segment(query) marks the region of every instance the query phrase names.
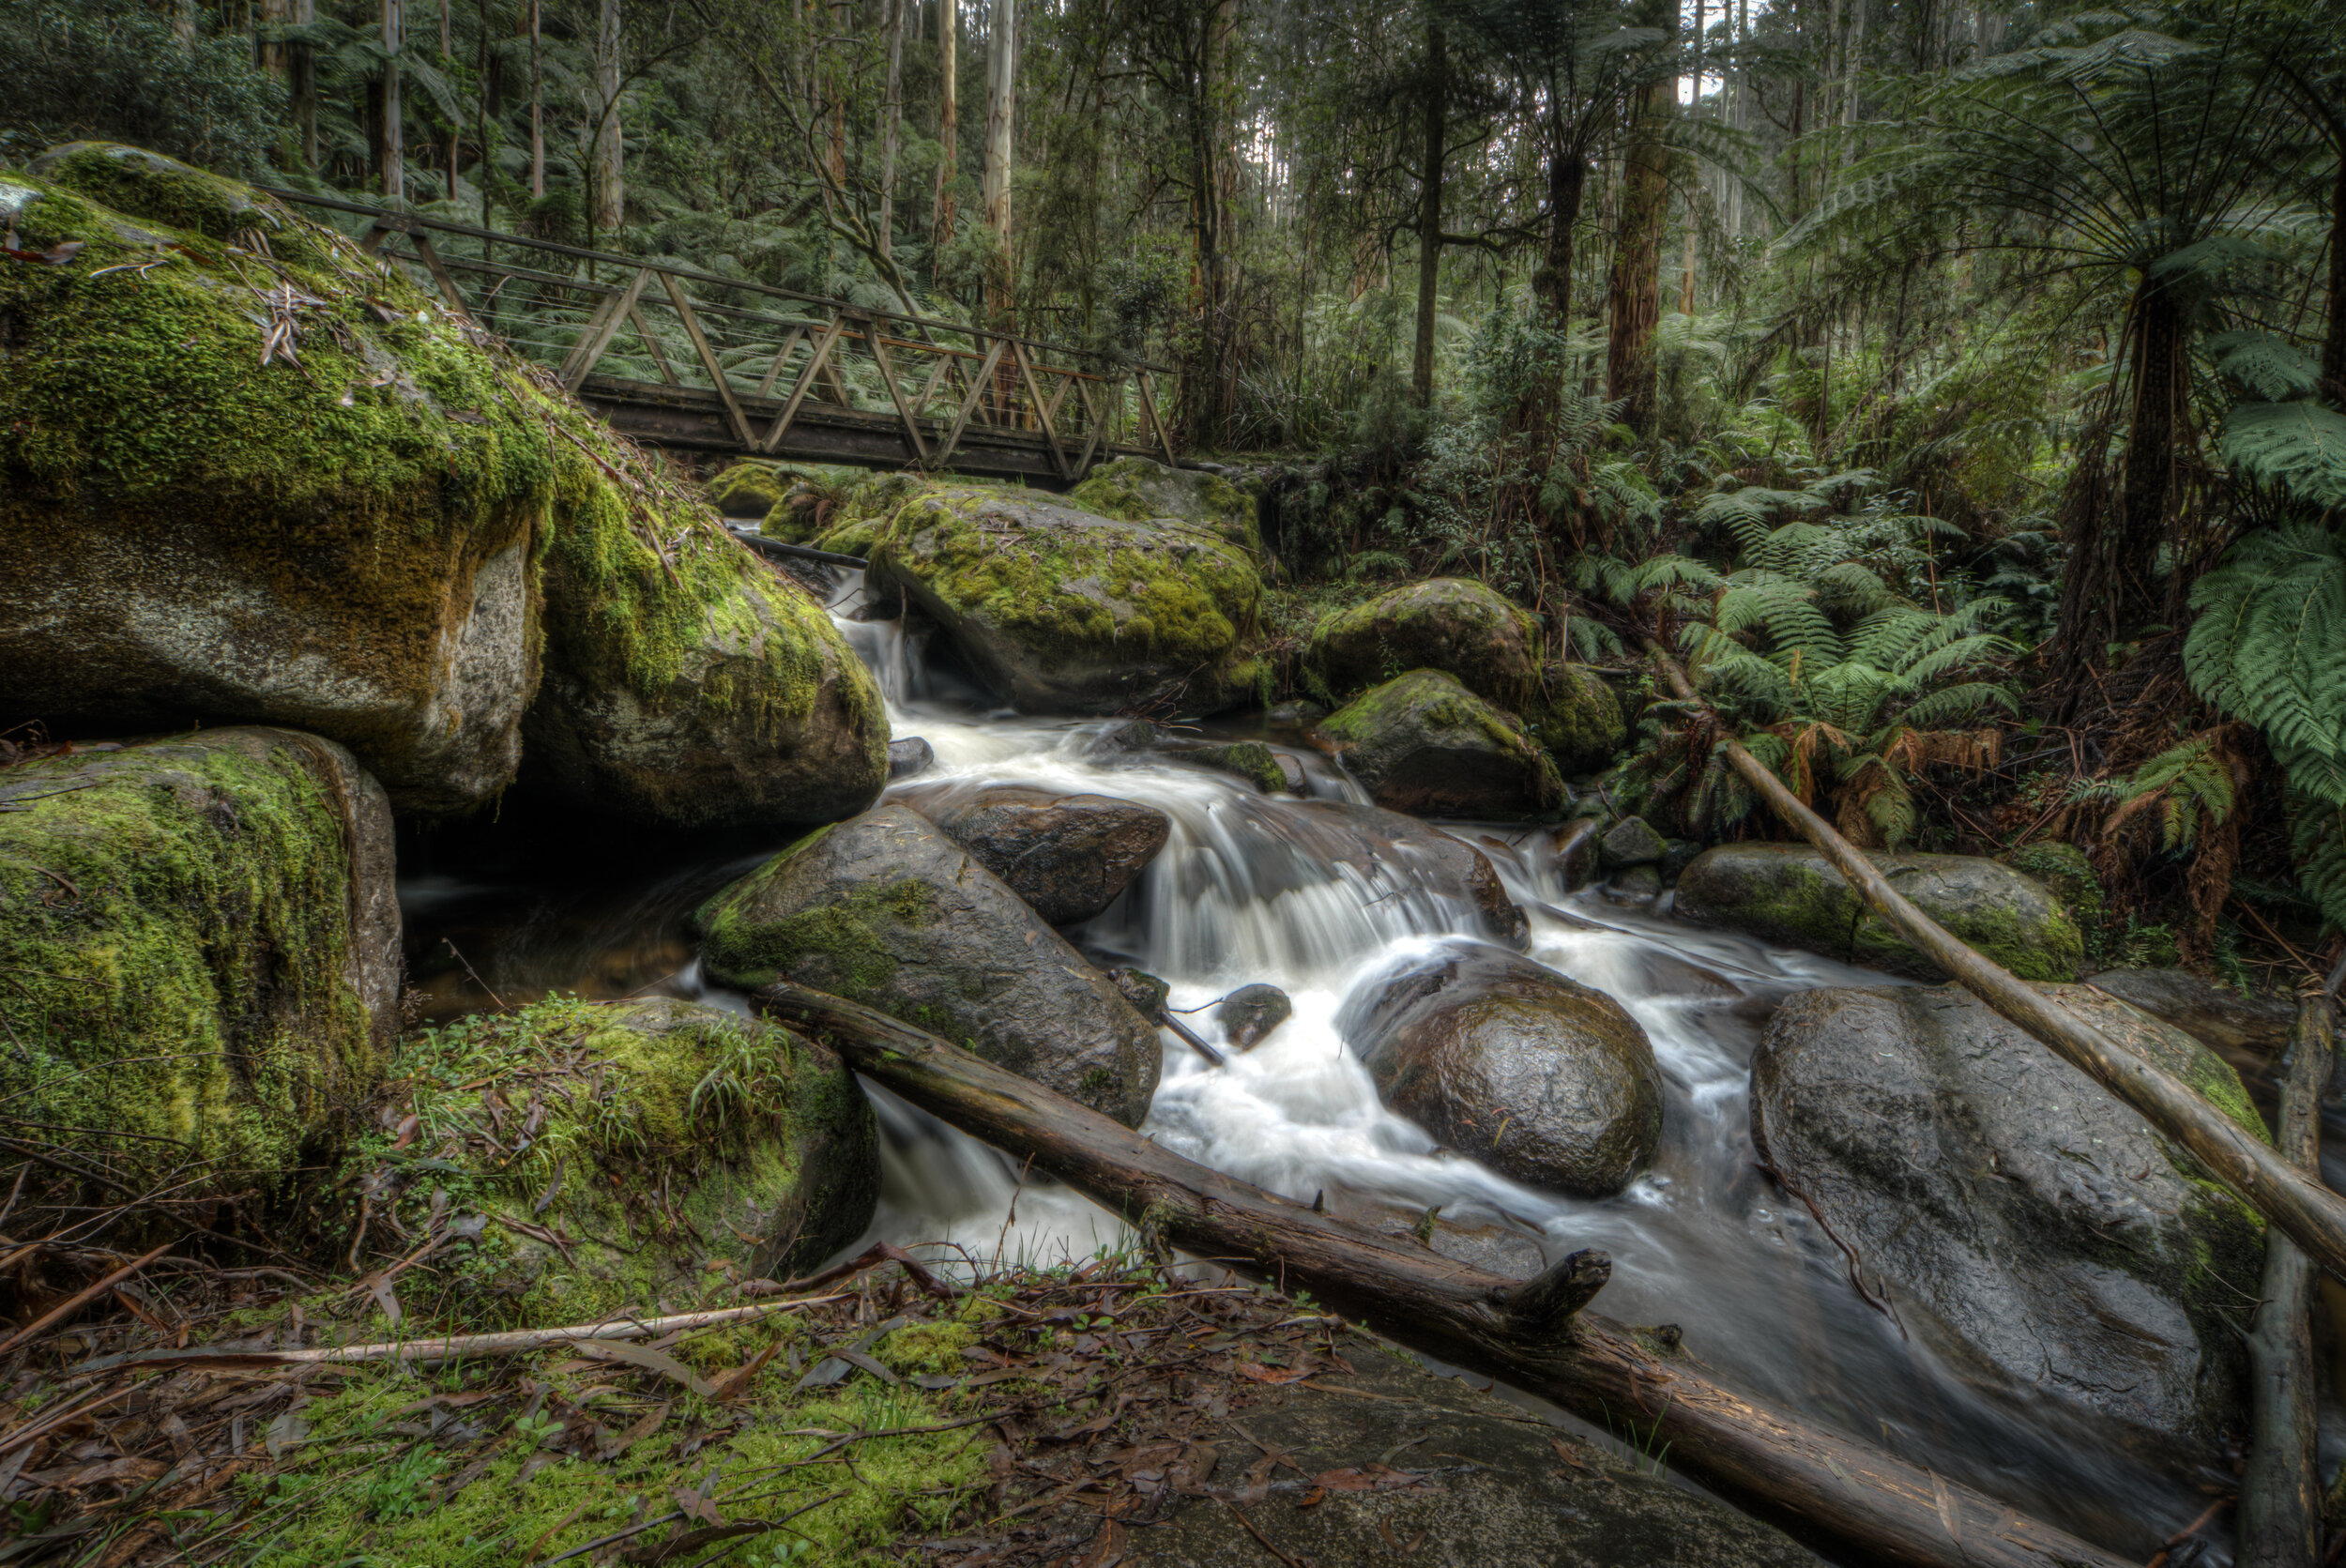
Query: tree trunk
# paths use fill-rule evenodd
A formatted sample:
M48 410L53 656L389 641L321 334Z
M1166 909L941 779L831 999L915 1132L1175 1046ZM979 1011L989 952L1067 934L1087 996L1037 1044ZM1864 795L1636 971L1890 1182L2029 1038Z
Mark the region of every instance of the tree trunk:
M939 139L941 155L937 170L932 219L932 243L940 248L951 242L955 221L954 187L957 171L957 0L937 0L937 43L940 60Z
M1007 331L1013 324L1013 302L1011 274L1012 190L1016 62L1015 58L1016 0L992 0L988 37L987 105L982 188L985 224L992 234L995 252L988 268L988 312L998 327Z
M314 172L320 162L317 130L317 79L313 46L307 42L294 42L285 48L285 63L291 111L300 156L305 169ZM314 0L290 0L290 20L298 26L315 22Z
M2322 373L2326 393L2334 405L2346 410L2346 140L2333 145L2339 164L2333 190L2333 206L2328 251L2328 321L2322 358Z
M2117 1568L2123 1560L1973 1492L1836 1433L1727 1391L1649 1336L1580 1310L1610 1275L1603 1254L1575 1253L1534 1280L1516 1283L1389 1240L1190 1162L1100 1114L876 1011L785 983L756 994L759 1010L821 1032L856 1070L913 1104L1079 1189L1141 1230L1145 1240L1241 1266L1289 1291L1299 1288L1397 1339L1555 1402L1650 1449L1666 1448L1669 1465L1846 1560L1934 1568Z
M172 25L175 40L184 49L192 50L198 38L197 10L193 0L171 0Z
M1549 151L1547 165L1547 231L1544 262L1532 280L1534 294L1551 328L1562 330L1570 321L1575 228L1583 197L1587 173L1585 160L1577 151L1563 145L1561 127L1555 129L1556 143Z
M1805 805L1744 747L1730 738L1719 742L1731 767L1774 812L1812 844L1876 914L1948 976L2143 1117L2156 1130L2183 1148L2204 1170L2310 1255L2323 1270L2346 1282L2346 1199L2300 1171L2188 1087L2115 1043L2049 997L2018 979L1938 925L1904 897L1864 854ZM1699 702L1683 669L1654 642L1648 646L1676 697L1690 704Z
M883 249L892 249L894 195L902 116L902 63L907 0L890 0L887 26L886 68L884 85L882 152L876 239Z
M1441 249L1443 164L1446 129L1446 34L1438 21L1428 25L1427 78L1424 104L1417 313L1412 378L1413 394L1421 406L1432 403L1439 276Z
M283 44L272 38L263 38L256 43L255 64L267 74L281 81L284 80L286 72L286 52ZM282 25L289 20L289 0L261 0L257 12L260 28L264 31Z
M526 22L528 38L530 161L530 190L533 200L542 198L546 193L546 153L543 124L543 80L541 53L542 28L541 0L527 0Z
M619 106L623 38L620 0L601 0L594 62L598 114L592 145L594 173L590 221L593 228L605 235L623 226L625 206L622 129Z
M831 47L833 62L830 84L829 167L832 190L844 190L846 178L846 104L850 76L846 59L846 37L852 25L852 0L831 0Z
M2317 1469L2315 1377L2309 1315L2315 1280L2311 1263L2286 1236L2270 1232L2260 1303L2248 1341L2252 1376L2253 1441L2241 1486L2234 1568L2313 1568L2319 1557L2321 1489ZM2333 994L2346 965L2345 959L2323 995L2301 997L2277 1109L2275 1144L2281 1156L2308 1175L2319 1174L2321 1097L2332 1072L2334 1044Z
M394 204L404 200L404 151L400 68L404 36L403 0L381 0L380 41L388 56L378 79L376 97L377 120L375 155L381 194Z
M1696 309L1697 240L1699 213L1699 194L1705 180L1690 182L1686 207L1680 306L1682 313L1691 316ZM1704 75L1703 56L1706 12L1704 0L1696 0L1691 84L1687 112L1691 118L1699 119L1701 114Z
M1641 435L1650 432L1656 413L1657 388L1653 340L1660 316L1659 251L1668 202L1669 154L1660 140L1673 93L1674 79L1664 77L1640 89L1636 123L1624 159L1619 232L1610 278L1607 397L1623 403L1623 420Z

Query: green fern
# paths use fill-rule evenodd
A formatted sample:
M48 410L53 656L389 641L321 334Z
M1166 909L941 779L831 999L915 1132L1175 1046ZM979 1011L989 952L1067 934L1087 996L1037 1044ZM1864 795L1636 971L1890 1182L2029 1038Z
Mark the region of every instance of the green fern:
M2226 418L2220 451L2235 475L2281 488L2309 505L2323 509L2346 507L2346 416L2310 398L2288 403L2244 403L2233 407Z

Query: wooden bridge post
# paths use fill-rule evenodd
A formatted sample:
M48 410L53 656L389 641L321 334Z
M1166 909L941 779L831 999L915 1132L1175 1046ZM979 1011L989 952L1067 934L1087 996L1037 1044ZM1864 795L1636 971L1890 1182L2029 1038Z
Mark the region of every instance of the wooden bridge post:
M745 448L754 447L756 437L678 280L673 273L663 271L660 278L705 369L712 380L736 435Z
M634 309L651 275L651 267L639 267L625 288L606 296L603 302L593 314L556 375L566 391L575 395L588 373L605 352L621 321Z
M906 439L920 464L925 467L929 461L926 448L912 408L906 403L883 343L879 317L866 316L865 327L868 345L903 425Z

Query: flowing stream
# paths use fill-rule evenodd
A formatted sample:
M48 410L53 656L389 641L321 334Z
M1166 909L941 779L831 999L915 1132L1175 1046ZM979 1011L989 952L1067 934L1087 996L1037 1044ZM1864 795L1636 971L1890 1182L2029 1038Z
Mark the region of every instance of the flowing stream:
M1456 828L1488 855L1531 921L1532 959L1619 999L1650 1035L1666 1080L1665 1137L1650 1172L1615 1198L1588 1202L1524 1187L1441 1149L1417 1126L1381 1108L1365 1067L1343 1047L1337 1016L1355 988L1442 941L1476 931L1472 908L1419 882L1402 855L1364 870L1327 855L1309 799L1263 796L1240 781L1150 754L1118 754L1099 744L1109 724L996 712L893 623L854 620L861 574L849 574L831 601L842 628L882 681L896 736L926 738L937 759L918 783L1021 784L1141 800L1171 817L1170 843L1114 907L1069 936L1100 961L1132 963L1166 980L1198 1033L1218 1040L1211 1003L1241 984L1267 981L1289 994L1295 1013L1262 1043L1217 1071L1167 1036L1163 1079L1144 1131L1181 1154L1300 1200L1328 1191L1412 1215L1429 1209L1513 1247L1528 1266L1586 1245L1608 1251L1615 1267L1597 1309L1621 1321L1680 1326L1687 1352L1721 1381L1826 1421L2138 1559L2201 1513L2216 1476L2140 1450L2140 1439L2046 1399L1985 1391L1862 1300L1814 1218L1757 1168L1747 1123L1747 1065L1767 1010L1788 994L1819 985L1890 983L1880 974L1669 921L1666 903L1639 909L1563 886L1545 830ZM699 983L682 922L692 906L772 852L771 841L713 844L695 860L613 843L605 859L550 886L543 871L508 881L477 863L436 876L430 862L462 863L462 845L442 845L402 890L413 924L436 950L444 937L493 986L615 996L653 987L739 1005ZM1020 1174L1008 1158L876 1090L884 1137L885 1188L874 1232L904 1243L954 1241L982 1259L1055 1261L1118 1241L1119 1222L1068 1189ZM1247 729L1303 762L1312 798L1359 800L1359 790L1289 733ZM472 976L442 962L443 1008L480 1004Z

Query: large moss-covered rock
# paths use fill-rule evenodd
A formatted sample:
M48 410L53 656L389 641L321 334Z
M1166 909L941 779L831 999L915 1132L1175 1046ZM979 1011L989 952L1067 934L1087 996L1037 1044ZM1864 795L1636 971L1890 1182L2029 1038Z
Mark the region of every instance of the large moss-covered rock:
M711 505L724 517L763 520L786 495L790 478L768 462L747 460L731 464L707 482L704 493Z
M1514 953L1480 943L1457 944L1409 963L1349 998L1338 1022L1348 1046L1366 1062L1386 1105L1420 1123L1432 1136L1516 1180L1584 1197L1610 1196L1648 1165L1659 1141L1662 1120L1662 1079L1643 1029L1610 997Z
M1529 712L1539 684L1542 642L1537 621L1485 585L1470 579L1438 578L1407 585L1360 604L1325 616L1315 627L1305 647L1305 672L1333 697L1341 698L1415 670L1440 670L1482 698L1516 712Z
M669 576L628 579L638 564L609 553L630 540L624 533L571 528L556 535L546 564L546 677L526 720L530 770L592 809L658 826L685 829L771 826L835 820L868 807L887 782L889 723L876 683L822 607L803 587L718 532L687 530Z
M1550 663L1523 715L1532 734L1569 777L1599 772L1610 765L1627 738L1627 727L1619 699L1604 677L1588 666L1570 663Z
M1068 495L1072 503L1108 518L1133 522L1169 520L1205 531L1220 541L1259 556L1261 546L1256 500L1246 490L1217 475L1193 469L1177 469L1146 458L1125 456L1098 466Z
M1164 813L1142 803L1094 794L1068 794L1014 785L972 786L946 784L902 790L891 798L920 812L995 875L1049 923L1061 926L1098 917L1124 891L1168 842L1172 823Z
M76 752L0 768L0 1104L139 1190L168 1168L181 1196L222 1195L257 1187L271 1194L375 1080L395 1031L401 955L389 811L383 790L341 746L296 731L230 727L167 740Z
M870 546L871 577L876 592L896 589L939 623L973 673L1000 698L1028 712L1104 715L1138 706L1172 705L1212 710L1250 693L1257 673L1243 646L1255 630L1262 588L1244 555L1186 527L1106 519L1050 498L998 488L953 487L918 493L899 508Z
M806 1271L866 1229L877 1202L879 1165L876 1119L854 1076L830 1051L776 1025L667 997L604 1005L556 997L510 1016L481 1015L417 1036L401 1046L394 1093L378 1107L376 1134L358 1164L372 1215L400 1222L407 1238L449 1236L443 1266L474 1318L522 1326L586 1323L697 1306L708 1287Z
M1158 1036L1111 983L983 865L911 808L891 803L809 835L710 901L698 914L706 972L720 983L750 990L785 979L878 1008L1134 1126L1145 1116L1162 1067Z
M1561 805L1564 788L1554 764L1516 718L1484 702L1446 673L1419 669L1378 687L1348 703L1318 726L1312 738L1342 764L1381 807L1419 815L1511 821L1546 814Z
M462 811L492 798L510 778L519 754L518 723L537 678L528 569L565 471L594 467L553 425L593 438L594 421L546 394L396 270L251 190L134 149L83 143L44 156L36 174L0 180L0 215L21 247L57 258L0 269L0 654L8 721L40 718L64 734L246 720L295 724L347 744L404 810Z
M1940 970L1869 909L1820 853L1804 845L1741 844L1717 846L1697 857L1680 876L1673 913L1695 923L1725 927L1886 971L1924 979L1940 979ZM1940 924L2020 978L2034 981L2074 981L2083 940L2074 921L2051 893L2035 880L1992 860L1958 856L1876 853L1868 857L1901 893Z
M1959 987L1820 989L1790 997L1771 1019L1753 1066L1751 1106L1755 1141L1890 1290L1910 1331L1928 1336L1956 1365L2170 1436L2207 1443L2242 1414L2243 1362L2237 1317L2257 1298L2262 1252L2257 1221L2132 1110ZM2045 988L2119 1045L2191 1085L2259 1138L2264 1132L2233 1070L2182 1032L2079 985Z

